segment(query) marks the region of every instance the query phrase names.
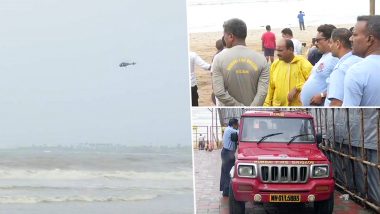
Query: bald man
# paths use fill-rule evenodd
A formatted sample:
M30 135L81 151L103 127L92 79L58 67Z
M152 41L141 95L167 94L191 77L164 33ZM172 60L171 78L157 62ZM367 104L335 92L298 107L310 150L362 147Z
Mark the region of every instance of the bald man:
M264 106L302 106L299 96L299 94L302 89L303 85L310 75L312 69L312 65L305 57L298 55L294 55L294 45L291 39L281 39L276 47L278 58L271 66L270 71L270 79L267 96L264 103Z

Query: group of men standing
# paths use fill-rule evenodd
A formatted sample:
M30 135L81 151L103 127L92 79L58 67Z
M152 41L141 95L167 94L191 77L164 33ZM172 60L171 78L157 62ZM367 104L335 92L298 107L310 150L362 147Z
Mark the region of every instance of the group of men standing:
M380 106L380 76L376 72L380 71L380 16L359 16L353 32L344 28L338 28L329 24L319 26L315 40L317 49L322 55L321 59L313 66L305 57L300 55L301 43L292 37L292 31L288 27L282 30L282 38L278 43L269 41L271 39L275 41L275 36L270 30L270 26L266 26L267 32L263 34L262 38L265 57L247 47L245 41L247 34L246 24L241 19L230 19L224 23L224 39L226 48L215 56L211 68L212 74L213 90L220 106L308 106L312 105L321 106ZM276 48L278 60L273 60L273 53ZM268 61L272 62L270 67Z

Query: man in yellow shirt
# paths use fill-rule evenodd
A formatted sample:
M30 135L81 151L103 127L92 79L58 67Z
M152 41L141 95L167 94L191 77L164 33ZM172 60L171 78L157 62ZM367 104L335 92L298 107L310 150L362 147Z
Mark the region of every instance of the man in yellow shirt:
M277 53L279 59L275 60L271 66L270 71L270 80L269 84L268 91L264 104L264 106L302 106L299 96L299 94L302 89L303 85L309 76L313 67L310 63L305 57L298 55L294 55L294 46L292 41L287 39L282 39L277 45L276 49Z

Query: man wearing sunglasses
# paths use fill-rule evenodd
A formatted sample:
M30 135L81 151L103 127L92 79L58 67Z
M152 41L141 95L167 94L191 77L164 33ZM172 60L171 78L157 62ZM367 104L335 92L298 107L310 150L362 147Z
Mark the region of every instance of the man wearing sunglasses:
M312 105L316 106L320 106L324 105L325 100L327 93L327 82L333 69L337 63L339 59L332 56L331 51L329 44L329 40L332 32L336 27L329 24L325 24L318 27L317 30L318 32L315 41L319 52L323 54L321 59L315 64L313 68L310 76L304 84L300 95L303 106L308 106Z
M380 15L374 16L359 16L353 31L353 34L350 39L352 42L352 50L353 54L364 58L364 59L353 66L347 71L344 82L344 91L343 106L380 106L380 77L379 73L380 69Z

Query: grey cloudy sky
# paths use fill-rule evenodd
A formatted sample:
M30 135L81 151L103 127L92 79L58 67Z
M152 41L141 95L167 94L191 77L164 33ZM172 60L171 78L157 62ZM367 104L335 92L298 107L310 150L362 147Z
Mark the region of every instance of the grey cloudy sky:
M170 0L155 1L139 0L112 0L104 1L82 0L0 0L0 106L0 147L40 144L107 143L116 143L129 145L148 144L166 145L189 144L191 135L189 85L187 49L186 1ZM119 63L126 60L136 61L137 65L126 68L117 67Z

